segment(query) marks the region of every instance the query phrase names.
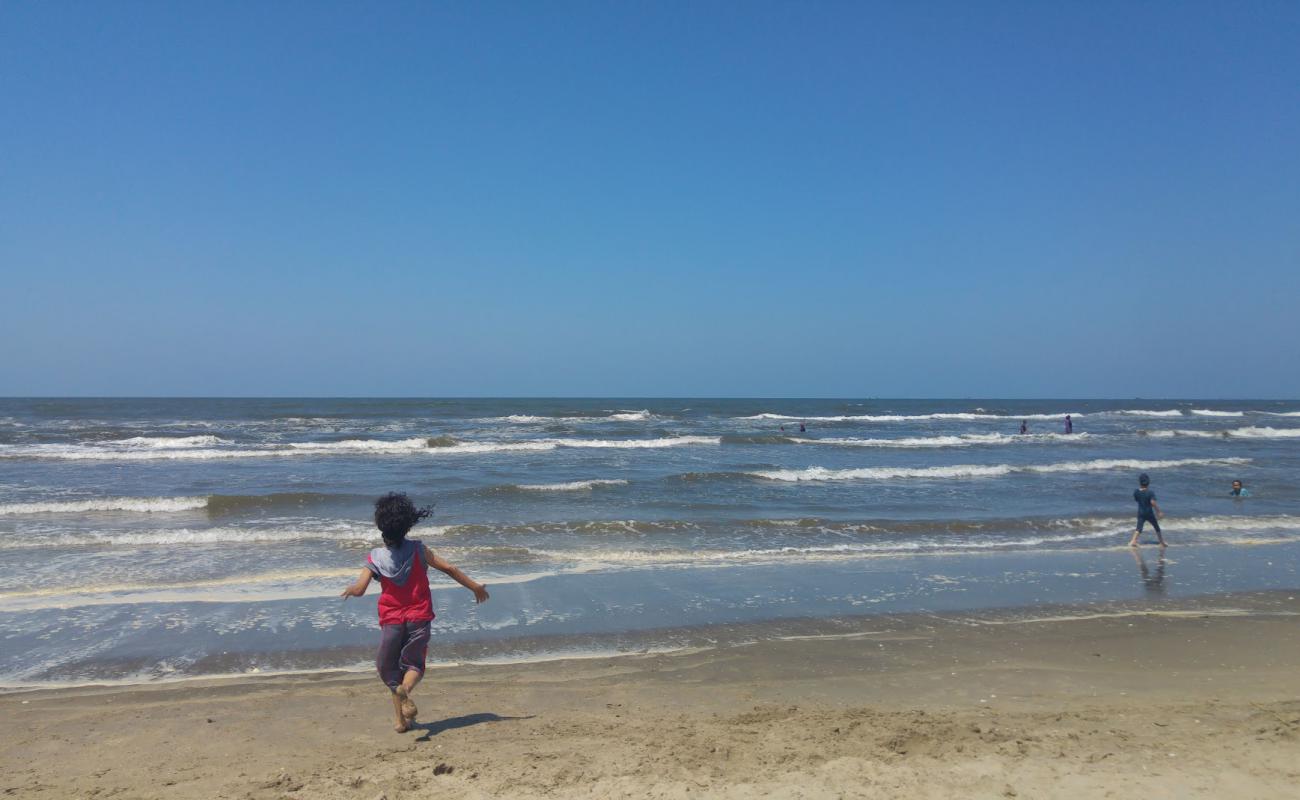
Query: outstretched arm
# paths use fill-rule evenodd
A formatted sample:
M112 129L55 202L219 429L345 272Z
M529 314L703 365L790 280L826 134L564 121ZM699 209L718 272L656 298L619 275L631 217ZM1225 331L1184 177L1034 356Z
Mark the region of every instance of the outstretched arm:
M431 551L426 545L423 549L423 555L427 564L449 576L458 583L471 591L475 596L477 604L485 602L490 598L485 586L470 578L458 568Z
M353 597L360 597L364 595L372 578L372 574L368 568L363 570L355 582L343 590L340 596L344 598Z

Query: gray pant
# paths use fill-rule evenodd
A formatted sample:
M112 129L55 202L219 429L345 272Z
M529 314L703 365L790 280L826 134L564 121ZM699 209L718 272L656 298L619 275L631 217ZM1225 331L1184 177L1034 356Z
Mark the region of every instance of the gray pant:
M377 670L384 683L391 689L400 685L406 672L413 669L423 674L431 628L431 621L426 620L421 622L411 622L385 625L381 626L382 633L376 661Z

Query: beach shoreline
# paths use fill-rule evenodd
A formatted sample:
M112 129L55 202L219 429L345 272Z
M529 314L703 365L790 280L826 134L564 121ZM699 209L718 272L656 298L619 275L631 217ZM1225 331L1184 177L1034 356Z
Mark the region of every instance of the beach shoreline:
M0 762L7 797L406 798L447 792L466 797L614 796L821 797L1073 796L1284 797L1300 777L1300 640L1298 591L1225 595L1166 602L1147 610L1137 603L1000 610L982 613L864 617L838 631L822 627L758 641L656 654L437 669L418 690L422 726L404 736L391 732L384 690L371 675L330 673L203 679L173 683L12 691L0 696L5 723Z

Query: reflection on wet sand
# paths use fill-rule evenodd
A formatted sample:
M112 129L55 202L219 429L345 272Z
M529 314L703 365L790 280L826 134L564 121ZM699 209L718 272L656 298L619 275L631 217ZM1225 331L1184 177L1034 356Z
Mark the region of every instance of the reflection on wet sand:
M1130 551L1139 569L1143 586L1148 593L1163 595L1165 590L1164 582L1165 578L1166 560L1162 546L1153 571L1150 567L1139 549L1135 548Z

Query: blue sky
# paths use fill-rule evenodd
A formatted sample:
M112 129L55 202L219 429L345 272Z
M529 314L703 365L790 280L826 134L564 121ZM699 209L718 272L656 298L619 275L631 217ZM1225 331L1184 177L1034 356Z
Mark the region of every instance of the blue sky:
M0 4L0 394L1300 397L1300 5L1292 3L816 3L8 3Z

